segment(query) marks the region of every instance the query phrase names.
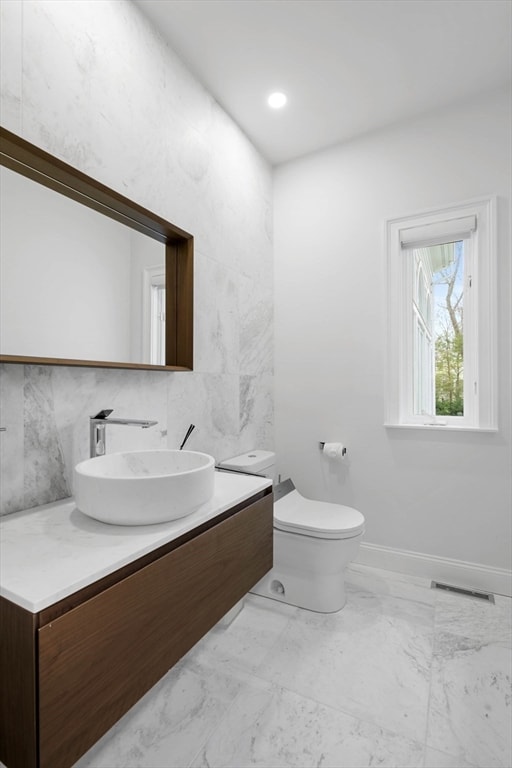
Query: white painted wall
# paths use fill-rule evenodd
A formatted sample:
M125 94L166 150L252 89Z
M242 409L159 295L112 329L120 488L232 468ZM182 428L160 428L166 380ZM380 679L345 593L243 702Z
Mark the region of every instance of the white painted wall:
M511 515L510 330L510 274L511 114L509 94L496 93L353 141L281 166L275 173L275 380L276 444L282 474L290 476L304 495L359 507L367 519L366 542L501 568L510 568ZM498 434L394 430L384 429L385 306L383 228L385 219L492 193L499 196L498 268L499 272L499 430ZM319 441L343 441L349 449L345 465L330 465L317 449Z

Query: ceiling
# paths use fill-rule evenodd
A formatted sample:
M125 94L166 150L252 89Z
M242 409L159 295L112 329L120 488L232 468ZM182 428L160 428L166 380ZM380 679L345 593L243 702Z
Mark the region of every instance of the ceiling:
M512 75L512 0L135 0L186 64L271 163L277 164L356 136L507 84ZM288 95L288 105L280 111L271 110L265 102L269 93L280 89Z

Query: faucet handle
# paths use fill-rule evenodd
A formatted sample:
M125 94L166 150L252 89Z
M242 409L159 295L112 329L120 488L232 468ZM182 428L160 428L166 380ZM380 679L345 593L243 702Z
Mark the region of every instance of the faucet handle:
M102 410L95 416L90 417L93 419L104 419L108 418L113 411L113 409L104 409L106 410Z

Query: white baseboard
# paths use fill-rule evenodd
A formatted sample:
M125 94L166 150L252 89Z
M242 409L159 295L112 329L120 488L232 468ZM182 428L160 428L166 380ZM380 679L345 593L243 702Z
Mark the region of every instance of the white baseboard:
M375 545L370 543L362 542L355 562L360 564L434 580L449 584L508 596L512 596L512 571L506 569L494 568L479 564Z

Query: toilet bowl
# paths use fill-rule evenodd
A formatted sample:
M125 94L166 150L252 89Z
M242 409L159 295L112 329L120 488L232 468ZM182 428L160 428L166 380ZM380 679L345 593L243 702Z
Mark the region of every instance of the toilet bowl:
M255 450L223 462L218 466L222 469L260 475L274 479L274 566L250 591L256 594L313 611L329 613L340 610L346 603L344 580L345 568L356 556L364 531L364 517L358 510L340 504L317 501L305 498L296 490L291 479L275 484L275 453Z

